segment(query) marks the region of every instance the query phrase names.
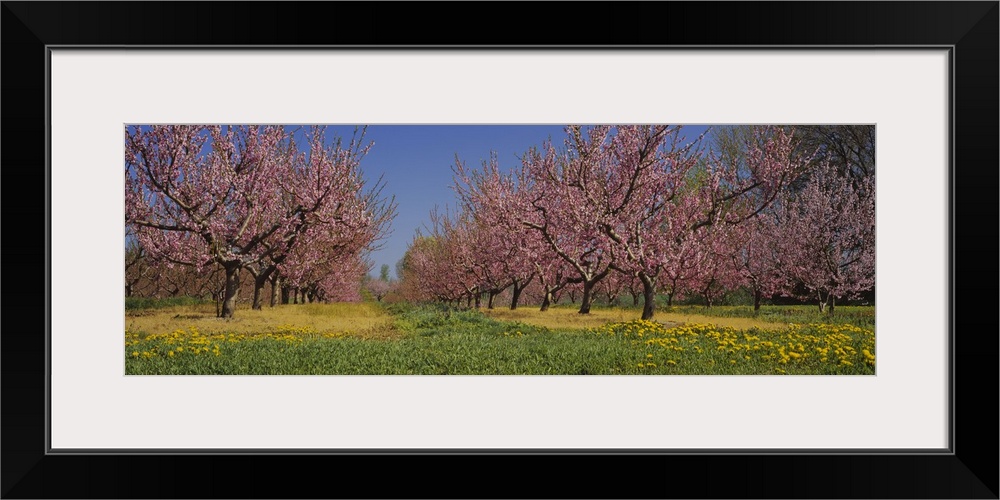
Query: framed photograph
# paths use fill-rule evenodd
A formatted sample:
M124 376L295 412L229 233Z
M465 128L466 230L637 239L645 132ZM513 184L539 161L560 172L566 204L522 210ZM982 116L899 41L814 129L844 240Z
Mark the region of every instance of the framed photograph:
M607 16L543 7L575 19L571 45L501 43L476 35L439 44L445 12L503 29L522 24L527 8L504 8L484 22L475 4L336 4L335 31L322 22L325 3L114 3L4 2L4 163L8 176L8 257L11 269L45 269L41 286L12 274L12 294L3 351L3 497L300 497L329 486L329 496L462 496L458 474L483 484L478 496L998 498L997 444L996 423L996 337L972 304L985 294L994 308L993 268L970 262L995 262L997 187L998 3L664 3L602 6ZM250 371L227 376L146 376L122 356L123 217L128 218L121 165L132 160L122 137L140 144L152 124L254 124L417 127L591 124L861 124L874 127L876 139L876 348L878 370L865 376L574 376L267 375ZM336 469L336 478L302 479L303 463ZM381 37L373 33L418 18L435 20ZM588 470L571 479L552 472L559 463ZM362 481L372 469L397 478L383 485ZM253 481L222 479L250 468ZM603 31L626 46L603 46ZM138 360L158 346L144 345L133 353Z

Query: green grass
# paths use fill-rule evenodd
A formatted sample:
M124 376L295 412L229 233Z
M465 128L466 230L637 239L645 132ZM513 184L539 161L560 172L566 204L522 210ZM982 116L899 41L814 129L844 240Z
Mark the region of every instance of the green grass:
M677 306L660 308L657 312L685 314L696 314L704 316L724 318L752 318L767 322L804 324L809 323L847 324L868 328L873 328L875 324L875 308L868 306L836 306L833 314L819 312L818 306L812 305L778 306L762 305L759 311L755 313L751 306L716 306L709 308L702 306Z
M779 330L745 329L706 325L672 327L654 322L628 321L585 330L558 330L522 322L497 320L477 311L456 310L441 306L386 305L393 321L382 327L393 334L370 337L319 331L307 326L273 325L258 331L202 333L195 328L163 334L126 333L126 374L237 374L452 375L638 374L874 374L874 333L869 329L843 324L800 325Z
M503 337L490 332L466 334L450 332L424 335L396 340L367 340L355 338L327 339L312 339L293 344L267 339L222 347L222 356L208 354L128 360L127 374L320 374L369 375L390 374L400 375L491 374L596 374L633 373L632 363L640 358L625 345L600 339L589 339L585 343L567 333L544 336Z

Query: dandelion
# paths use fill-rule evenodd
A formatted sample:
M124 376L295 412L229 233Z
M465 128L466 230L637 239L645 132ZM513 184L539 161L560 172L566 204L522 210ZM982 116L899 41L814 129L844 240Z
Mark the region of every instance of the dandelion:
M175 355L174 351L169 351L168 354L169 357L173 357Z

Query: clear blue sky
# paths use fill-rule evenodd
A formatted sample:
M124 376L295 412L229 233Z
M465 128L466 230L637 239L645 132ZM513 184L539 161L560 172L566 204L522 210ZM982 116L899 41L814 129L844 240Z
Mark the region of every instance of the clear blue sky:
M383 243L383 248L371 255L374 265L370 275L377 276L382 265L388 264L391 270L390 275L395 277L395 265L403 256L417 229L429 224L429 213L436 205L442 208L455 206L452 168L456 154L469 168L479 168L489 157L491 151L497 151L501 168L509 169L519 165L519 156L533 146L539 146L549 138L560 145L565 137L564 125L368 125L366 139L376 142L361 165L367 179L372 183L382 174L385 185L383 195L394 195L398 206L397 215L392 224L392 233ZM354 126L329 126L327 136L339 135L347 140L353 132ZM683 134L689 142L705 131L706 126L685 126Z

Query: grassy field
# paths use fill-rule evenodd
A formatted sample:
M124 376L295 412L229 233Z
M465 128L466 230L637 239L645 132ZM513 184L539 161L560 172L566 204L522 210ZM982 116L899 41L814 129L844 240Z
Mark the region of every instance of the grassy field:
M524 375L555 374L701 375L708 374L873 374L875 365L874 308L842 308L834 318L806 308L768 308L756 316L739 308L677 308L657 313L655 322L637 320L638 309L595 309L590 316L581 316L571 307L560 306L543 313L534 308L464 311L435 306L383 305L365 303L288 305L256 311L241 308L231 320L216 319L213 304L136 308L126 312L125 369L127 374L328 374L373 375L455 374Z
M848 324L871 329L875 327L875 308L870 306L837 306L833 314L819 313L817 307L812 305L808 306L800 305L798 306L763 306L756 314L750 306L719 306L708 309L701 306L684 306L668 308L662 315L658 312L658 318L668 318L675 315L691 317L698 315L702 318L710 318L711 322L722 325L726 318L739 319L746 319L758 321L764 324L813 323ZM729 326L739 327L736 323Z

